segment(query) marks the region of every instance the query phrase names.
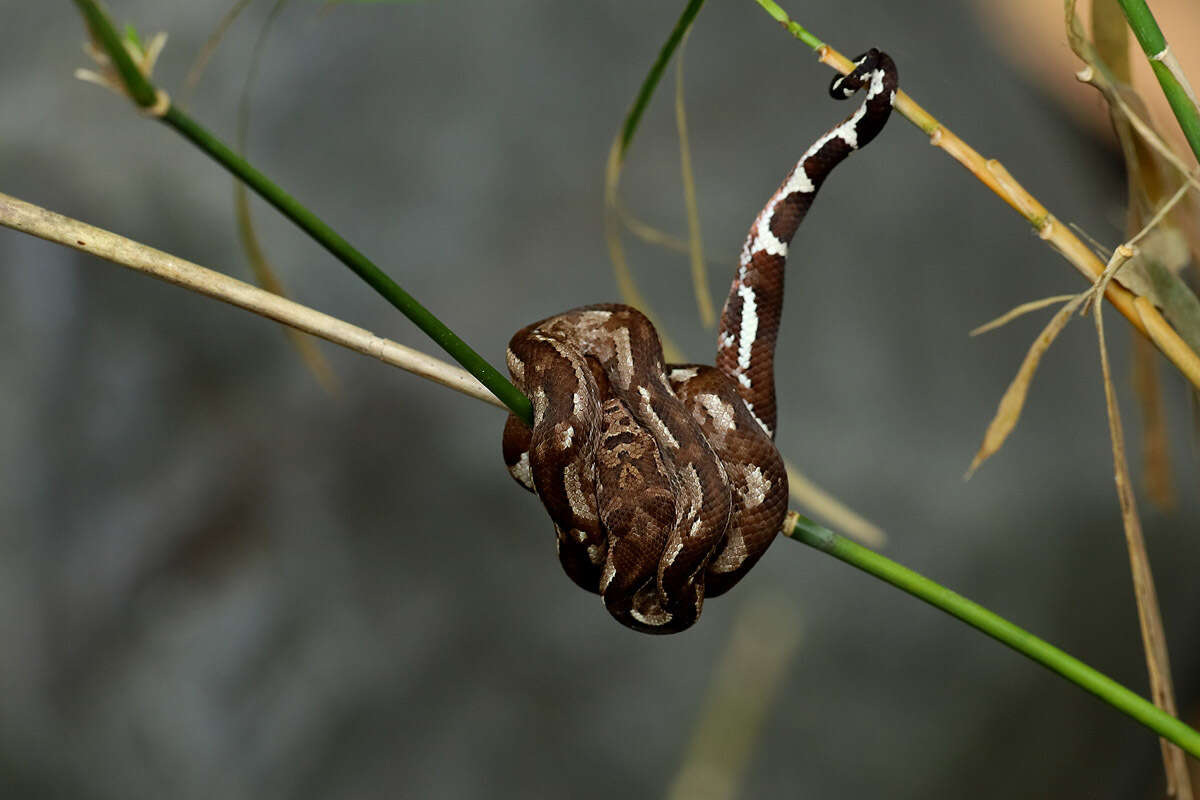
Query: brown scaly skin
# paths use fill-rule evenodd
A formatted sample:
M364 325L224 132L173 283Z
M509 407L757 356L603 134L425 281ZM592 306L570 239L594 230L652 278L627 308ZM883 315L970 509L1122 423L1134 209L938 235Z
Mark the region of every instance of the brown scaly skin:
M785 517L788 492L785 468L773 442L777 422L772 361L782 308L783 272L789 244L824 179L847 154L871 141L887 120L897 86L895 66L885 54L872 50L856 59L856 69L831 85L831 95L846 98L865 86L868 96L859 110L814 142L752 224L724 310L718 340L717 366L663 364L662 348L653 326L639 311L624 305L592 305L568 311L523 328L509 342L508 363L516 385L530 397L535 411L532 429L510 414L503 438L504 459L513 477L540 497L555 525L560 563L577 585L602 595L607 609L623 625L648 633L674 633L690 627L699 616L704 598L726 592L754 565L774 539Z

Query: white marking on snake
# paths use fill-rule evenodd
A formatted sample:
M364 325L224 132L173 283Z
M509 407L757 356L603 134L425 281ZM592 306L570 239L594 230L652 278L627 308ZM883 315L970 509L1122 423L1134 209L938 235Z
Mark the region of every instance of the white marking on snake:
M567 464L563 470L564 487L567 493L571 510L578 518L588 521L596 521L597 517L582 490L578 464L573 461Z
M628 390L632 380L633 360L629 330L625 327L621 327L614 334L616 345L616 371L620 388Z
M561 431L561 440L560 445L563 450L570 448L573 438L574 430L573 425L568 425L565 430Z
M578 317L581 329L592 329L600 327L608 321L612 317L612 312L608 311L593 309L580 313Z
M523 362L516 356L510 348L506 352L508 365L511 372L518 383L523 383L525 366Z
M694 464L689 463L681 472L684 479L681 483L681 487L685 490L688 503L687 516L696 518L696 523L700 522L699 516L703 501L703 491L697 471ZM693 525L692 530L688 532L690 536L695 534L697 526Z
M840 137L852 149L858 149L857 126L859 122L865 114L867 109L866 104L859 106L855 111L845 122L834 129L833 134Z
M586 549L589 559L593 565L598 565L603 561L604 557L603 548L599 545L588 545Z
M545 337L544 341L549 342L559 355L570 363L575 374L577 391L573 393L573 415L580 416L585 412L585 402L586 398L584 389L587 385L586 368L583 361L573 349L568 347L562 342L552 337Z
M743 539L740 534L731 531L724 550L715 558L711 560L707 568L711 573L724 573L736 570L742 565L748 556Z
M776 204L781 200L794 192L811 193L815 191L815 187L809 178L806 171L803 167L803 159L789 176L785 183L772 199L772 204ZM813 152L811 148L806 154Z
M734 418L733 408L723 401L717 395L710 393L699 395L697 399L714 422L714 427L719 430L723 429L731 431L736 429L736 424Z
M771 488L772 482L763 473L760 467L756 465L747 469L744 474L746 483L745 500L745 509L752 509L762 504Z
M671 614L661 610L654 614L650 615L643 614L635 608L630 608L630 615L636 620L644 625L657 627L668 623L671 619Z
M682 382L696 377L698 373L698 369L694 367L689 367L685 368L676 368L671 370L670 379L673 381Z
M884 73L882 69L873 71L868 95L868 99L878 96L883 90ZM891 93L894 95L894 91Z
M598 587L601 594L605 592L615 576L615 567L612 561L612 549L610 548L608 557L606 560Z
M756 222L754 238L756 246L751 249L755 251L764 251L769 254L786 257L789 245L778 239L770 229L769 224L774 215L773 213L760 215Z
M747 402L745 404L747 409L751 414L754 419L759 425L769 436L773 437L773 433L770 427L758 416L754 410L753 405ZM749 386L748 382L744 385Z
M739 338L738 365L741 370L749 369L751 357L751 349L757 335L758 323L755 294L753 288L746 286L738 286L738 293L742 300L742 317ZM748 388L749 384L748 380L744 385Z
M510 474L523 485L530 490L534 490L534 484L529 457L529 453L526 451L521 453L520 457L517 463L510 468Z
M664 552L661 563L665 567L670 567L683 549L682 539L678 540Z
M535 425L540 423L546 411L548 403L547 397L544 390L541 386L535 386L531 397L534 413L534 421Z
M655 411L651 405L649 391L643 386L639 386L638 390L641 400L641 411L649 427L653 428L659 439L677 450L680 445L665 424Z

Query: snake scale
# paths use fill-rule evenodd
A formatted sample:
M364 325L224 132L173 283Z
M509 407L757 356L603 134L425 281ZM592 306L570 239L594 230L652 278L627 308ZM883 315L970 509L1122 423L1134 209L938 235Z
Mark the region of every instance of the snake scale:
M842 100L865 88L865 100L851 115L813 142L756 218L747 236L720 322L716 366L665 364L659 337L648 319L632 307L614 304L587 305L541 320L518 331L510 341L506 359L515 384L532 399L533 428L510 414L503 435L503 456L513 478L540 497L555 526L560 564L578 586L601 595L609 613L625 626L648 633L674 633L694 624L705 600L729 590L762 556L783 523L788 495L786 472L773 442L777 422L773 360L782 307L785 262L790 242L826 177L849 153L870 143L889 118L898 83L895 65L886 54L873 49L855 59L852 72L834 79L829 94Z

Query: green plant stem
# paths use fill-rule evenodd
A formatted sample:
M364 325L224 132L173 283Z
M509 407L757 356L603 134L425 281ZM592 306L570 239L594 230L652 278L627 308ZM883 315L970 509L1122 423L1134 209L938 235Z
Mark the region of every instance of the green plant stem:
M529 400L506 378L370 260L323 221L184 112L171 104L161 119L234 175L308 234L406 316L485 386L515 414L528 422L532 422L532 408ZM132 64L111 23L93 0L74 0L83 13L91 30L113 61L136 102L144 107L154 104L157 90ZM130 80L122 63L127 63L137 78ZM150 103L141 102L142 88L149 92Z
M1200 733L1133 692L1080 661L974 602L871 550L855 543L800 515L791 513L784 527L784 534L889 583L962 621L1042 665L1093 694L1194 756L1200 758Z
M141 72L135 64L122 42L120 36L99 6L91 0L74 0L81 13L92 36L105 50L121 78L133 101L141 107L148 108L156 102L156 88Z
M795 37L811 48L815 50L825 46L823 42L798 23L790 19L780 6L770 0L755 0L761 7Z
M1119 0L1128 22L1144 52L1168 102L1197 160L1200 161L1200 111L1197 107L1197 102L1174 56L1170 54L1166 40L1152 13L1144 0Z
M224 167L302 229L405 315L453 358L479 380L518 416L528 421L532 421L532 408L528 399L509 381L427 309L328 225L178 108L171 106L162 119L164 123L173 128Z
M661 78L663 72L672 55L678 47L683 37L704 4L704 0L689 0L643 82L636 97L623 122L619 153L622 160L635 133L641 118Z

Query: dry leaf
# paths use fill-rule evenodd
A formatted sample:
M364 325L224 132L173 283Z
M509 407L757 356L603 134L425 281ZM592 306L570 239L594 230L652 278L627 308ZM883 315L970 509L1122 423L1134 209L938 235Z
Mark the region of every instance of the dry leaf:
M1030 385L1042 357L1088 294L1086 292L1075 296L1058 311L1031 345L1016 376L1002 397L995 415L988 427L981 445L964 477L968 479L983 462L999 450L1018 422Z

